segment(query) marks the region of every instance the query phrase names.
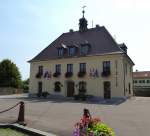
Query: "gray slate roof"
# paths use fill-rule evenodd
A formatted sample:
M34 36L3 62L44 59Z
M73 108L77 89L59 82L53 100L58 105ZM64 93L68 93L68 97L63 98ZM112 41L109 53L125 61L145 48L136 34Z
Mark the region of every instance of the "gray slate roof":
M47 47L36 56L30 61L28 62L43 60L47 60L54 59L58 58L57 53L57 49L59 46L60 48L62 44L69 46L75 45L76 46L80 46L80 44L85 44L83 43L87 42L91 44L91 50L88 55L97 55L113 53L124 53L122 50L115 41L107 30L103 25L102 27L98 27L89 29L88 30L84 32L76 31L72 32L64 33L60 36Z

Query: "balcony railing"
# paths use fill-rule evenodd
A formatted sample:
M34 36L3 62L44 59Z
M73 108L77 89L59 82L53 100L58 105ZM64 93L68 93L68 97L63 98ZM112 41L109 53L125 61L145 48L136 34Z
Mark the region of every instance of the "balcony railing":
M53 75L53 77L58 77L62 74L59 72L55 72Z
M65 75L66 78L72 77L73 75L73 73L71 72L66 72Z
M103 71L101 75L103 76L101 77L106 77L110 76L111 73L110 70L106 70L108 71Z
M87 74L86 73L85 71L81 71L79 72L78 73L78 77L83 77Z

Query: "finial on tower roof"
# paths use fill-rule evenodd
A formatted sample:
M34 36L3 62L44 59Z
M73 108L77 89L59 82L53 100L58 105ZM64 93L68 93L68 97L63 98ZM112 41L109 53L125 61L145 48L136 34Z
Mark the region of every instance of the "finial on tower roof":
M81 7L83 8L82 14L83 12L83 19L84 17L84 13L85 13L84 9L86 6Z

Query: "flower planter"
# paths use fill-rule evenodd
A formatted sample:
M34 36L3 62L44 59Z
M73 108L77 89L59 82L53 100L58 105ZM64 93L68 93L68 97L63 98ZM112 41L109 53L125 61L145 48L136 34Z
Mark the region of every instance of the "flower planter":
M59 77L61 74L62 73L56 72L53 74L53 77Z
M98 118L92 118L90 113L88 109L84 109L83 117L81 119L79 123L78 121L75 125L75 128L73 134L73 136L115 136L115 134L113 130L114 129L109 128L106 124L102 123L100 119Z
M36 78L40 78L44 75L41 73L37 73L36 76Z
M66 78L69 78L73 76L73 73L71 72L66 72L65 75Z
M86 72L78 72L78 77L84 77L86 74Z

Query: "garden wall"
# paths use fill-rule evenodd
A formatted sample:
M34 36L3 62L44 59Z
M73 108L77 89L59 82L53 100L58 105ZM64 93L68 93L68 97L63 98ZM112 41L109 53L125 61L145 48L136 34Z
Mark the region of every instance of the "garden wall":
M15 94L23 92L21 91L23 90L19 89L8 87L0 87L0 95L4 95Z
M148 88L143 88L141 89L134 89L135 96L139 96L150 97L150 89Z

